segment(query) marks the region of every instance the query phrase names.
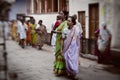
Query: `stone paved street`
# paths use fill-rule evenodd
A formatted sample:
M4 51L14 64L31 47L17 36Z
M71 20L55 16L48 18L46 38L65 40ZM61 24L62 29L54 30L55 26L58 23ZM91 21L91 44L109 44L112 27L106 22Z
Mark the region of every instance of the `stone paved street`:
M53 51L51 46L45 45L44 46L42 50L38 50L29 46L24 49L23 49L15 42L11 40L10 40L8 41L7 42L7 47L8 57L8 61L9 73L17 73L18 77L17 80L71 80L64 76L58 77L54 75L53 71L53 67L54 57ZM78 80L120 80L120 69L114 67L110 65L111 66L97 64L96 61L91 61L87 59L81 58L80 59L80 63L81 63L79 67L80 67L80 72L77 76L81 78Z

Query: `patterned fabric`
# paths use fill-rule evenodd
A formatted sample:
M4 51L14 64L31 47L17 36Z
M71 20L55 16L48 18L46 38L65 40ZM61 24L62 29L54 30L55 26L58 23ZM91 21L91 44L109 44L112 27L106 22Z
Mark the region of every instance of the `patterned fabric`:
M80 41L79 37L80 35L78 29L74 26L71 31L66 40L65 39L64 48L64 57L66 62L66 66L67 72L75 76L79 71L78 64L79 66L78 62L79 54L80 45Z
M62 38L62 34L57 34L56 37L56 43L55 56L54 69L55 74L60 75L65 73L66 69L65 61L63 56L62 53L62 44L63 46ZM67 28L67 21L65 21L61 23L56 30L62 32L62 31L66 26Z
M37 34L35 30L36 28L36 24L31 24L31 41L32 45L36 45L37 39Z
M39 26L36 30L37 34L38 34L37 39L37 44L39 47L40 49L44 44L46 31L46 27L43 25Z

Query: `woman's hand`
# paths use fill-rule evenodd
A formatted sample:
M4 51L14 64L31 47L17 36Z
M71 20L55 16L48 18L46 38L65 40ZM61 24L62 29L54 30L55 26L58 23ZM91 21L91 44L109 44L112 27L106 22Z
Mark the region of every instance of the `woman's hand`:
M61 34L63 32L59 31L52 30L53 33Z

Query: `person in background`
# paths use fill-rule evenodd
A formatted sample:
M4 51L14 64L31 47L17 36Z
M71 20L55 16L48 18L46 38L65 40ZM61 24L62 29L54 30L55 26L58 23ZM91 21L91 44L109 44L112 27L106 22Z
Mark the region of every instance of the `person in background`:
M109 64L111 59L110 48L111 41L112 37L110 32L107 28L107 26L105 22L103 22L102 25L101 29L96 31L95 36L96 34L97 40L97 45L96 43L95 53L98 57L98 63Z
M73 16L76 21L76 24L75 25L76 25L76 28L79 30L79 34L80 34L80 36L82 36L83 33L83 29L82 29L81 23L77 21L77 15L75 14ZM79 54L81 53L81 46L80 46ZM80 43L82 39L82 37L80 37ZM79 65L80 65L80 59L79 59ZM81 45L81 44L80 44Z
M39 20L38 25L39 23L39 27L36 29L37 35L38 33L37 40L37 45L39 48L41 50L44 44L45 38L45 34L47 33L46 26L42 24L42 20Z
M30 20L29 20L26 22L28 30L26 32L26 45L31 45L31 31Z
M80 22L77 21L77 15L75 14L72 16L75 18L76 22L76 26L79 31L80 35L82 35L83 31L82 27Z
M12 20L11 23L11 34L12 40L18 41L17 38L18 40L17 35L17 22L14 20Z
M27 25L26 26L25 21L23 17L22 16L19 22L18 20L18 29L19 37L20 41L19 39L19 45L23 48L25 48L25 43L26 37Z
M55 21L52 25L51 37L50 41L51 39L51 44L53 48L54 49L55 49L56 39L56 33L53 33L54 29L55 31L56 29L60 24L61 22L61 19L59 15L56 17L56 23Z
M30 21L31 22L30 27L31 25L31 41L32 47L36 47L37 40L37 36L36 29L37 24L35 24L35 19L32 18Z

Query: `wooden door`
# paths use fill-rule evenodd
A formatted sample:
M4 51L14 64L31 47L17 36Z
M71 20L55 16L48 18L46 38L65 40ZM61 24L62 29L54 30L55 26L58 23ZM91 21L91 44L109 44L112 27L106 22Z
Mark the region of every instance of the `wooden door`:
M99 24L99 7L98 3L94 4L90 4L89 7L89 38L91 39L95 39L94 32L97 28L98 30Z
M85 53L86 49L85 46L86 48L85 43L86 45L85 34L85 11L78 11L78 20L81 24L83 31L83 35L82 33L83 36L81 40L81 52L84 53Z
M83 31L83 38L85 38L85 11L79 11L78 14L78 20L81 24Z
M99 28L99 4L97 3L93 4L89 4L89 50L90 48L89 52L92 53L93 53L94 49L95 41L95 36L94 32Z

